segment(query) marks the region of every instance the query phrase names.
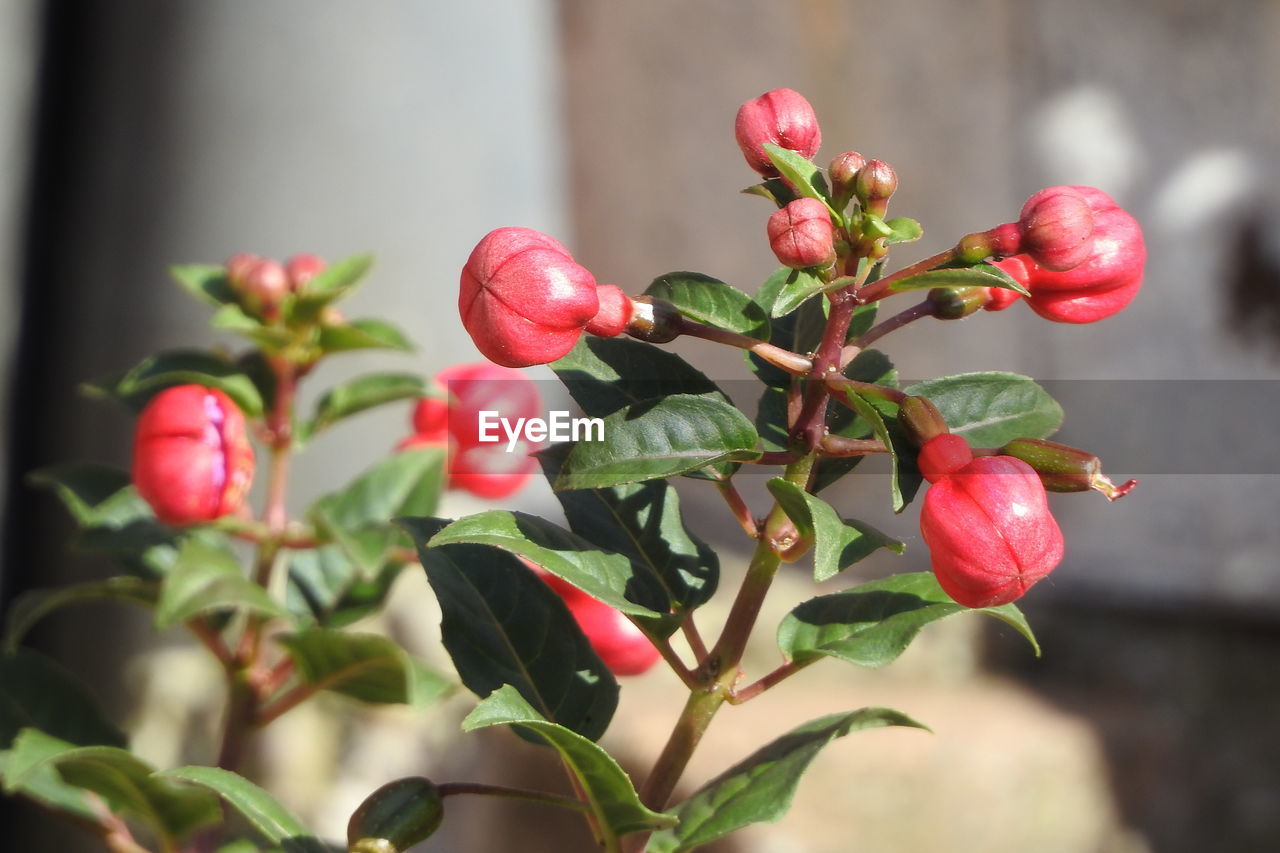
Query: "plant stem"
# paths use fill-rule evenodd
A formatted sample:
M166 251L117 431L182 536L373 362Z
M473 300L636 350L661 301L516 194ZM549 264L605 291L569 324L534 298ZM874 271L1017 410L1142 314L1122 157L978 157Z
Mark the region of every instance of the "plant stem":
M479 783L451 782L437 785L437 792L441 798L459 795L480 795L516 799L554 806L580 812L590 811L590 805L574 798L548 793Z
M878 300L891 294L891 286L897 282L932 269L955 259L956 255L956 247L947 250L921 260L880 279L858 291L857 298L859 303L864 304Z
M717 711L727 698L726 692L718 683L709 689L704 688L692 691L680 716L663 750L639 792L640 800L650 808L659 811L663 810L694 751Z
M915 321L924 317L933 316L934 311L932 303L927 300L923 301L889 318L873 327L860 337L844 347L841 357L841 366L847 365L860 351L882 337Z
M820 659L814 658L803 663L797 663L793 661L785 663L747 687L732 692L728 698L729 704L741 704L752 699Z
M730 480L720 480L715 482L719 491L729 507L735 518L748 536L753 539L758 538L759 534L759 529L756 521L737 488Z
M796 353L742 334L714 327L680 316L675 325L680 334L737 347L752 352L771 364L794 375L807 375L813 367L810 360Z

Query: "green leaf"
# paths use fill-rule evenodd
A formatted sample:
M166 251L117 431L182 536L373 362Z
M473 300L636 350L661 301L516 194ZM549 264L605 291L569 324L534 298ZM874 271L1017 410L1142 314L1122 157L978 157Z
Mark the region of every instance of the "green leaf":
M681 513L678 492L665 479L598 489L572 490L556 492L571 529L599 548L627 555L638 572L651 574L660 579L672 606L677 612L694 608L708 601L717 587L719 563L716 553L687 529ZM569 446L557 445L542 451L539 458L549 481L555 481Z
M215 793L247 819L271 843L280 845L287 853L330 853L327 847L311 836L303 824L283 807L266 791L239 775L219 768L200 766L188 766L159 772L158 777L198 786Z
M645 295L659 298L671 303L686 317L711 326L729 330L767 341L769 337L769 318L749 296L725 283L703 274L691 272L672 272L656 278L645 291Z
M554 486L556 490L606 487L661 478L694 470L725 461L742 461L758 458L757 435L751 421L736 408L717 399L679 394L633 406L604 417L604 442L579 442L569 454Z
M116 400L133 411L140 411L155 395L172 386L194 384L221 390L250 418L260 417L264 410L262 399L255 384L232 359L214 352L192 349L174 349L150 356L124 374L81 386L87 394Z
M802 490L799 486L781 478L774 478L766 485L783 510L796 526L802 538L814 538L814 578L819 582L830 579L844 569L882 547L901 554L906 545L863 523L841 519L834 509L823 500Z
M999 447L1016 438L1046 438L1056 432L1063 420L1063 411L1057 402L1040 386L1028 377L1004 372L980 372L943 377L915 384L904 390L911 395L928 397L937 407L953 433L961 435L974 447Z
M626 614L642 617L658 631L657 623L666 621L666 635L677 627L676 620L669 618L670 599L659 575L633 563L626 555L600 550L587 540L544 519L524 513L501 510L493 510L461 518L446 527L428 542L428 547L455 544L490 545L523 557L595 598Z
M779 178L770 178L761 183L744 188L739 192L761 197L773 202L780 208L797 198L795 191Z
M17 597L10 608L4 639L5 651L12 651L36 622L55 610L68 605L104 600L126 601L147 606L154 606L158 595L158 586L156 582L131 576L118 576L99 581L90 581L68 586L27 591Z
M803 664L820 656L833 656L864 667L882 667L898 657L926 624L969 609L955 602L940 588L932 572L895 575L840 592L815 598L801 604L785 617L778 629L778 643L787 659ZM1039 656L1039 647L1022 613L1012 604L978 610L1009 624L1026 637Z
M801 776L820 751L829 743L854 731L892 726L927 728L904 714L887 708L868 707L856 711L826 716L800 726L765 746L706 785L670 813L680 821L676 826L654 835L647 849L650 853L681 853L695 849L753 823L777 821L789 810Z
M892 232L888 235L886 243L892 244L918 241L923 235L923 230L919 222L908 217L895 217L884 222Z
M424 519L405 519L400 522L418 545L421 561L440 605L442 641L466 687L481 698L505 684L512 684L543 716L595 741L606 729L617 705L618 685L609 669L602 663L560 597L516 557L489 545L444 545L427 548L424 543L439 530L439 523Z
M9 792L26 797L56 813L64 813L82 821L93 823L100 819L101 806L95 801L91 801L87 790L66 783L53 765L45 764L32 768L24 774L21 784L10 785L8 781L13 775L12 768L17 760L18 766L30 765L31 759L22 755L15 755L14 749L0 751L0 791ZM28 751L38 747L25 738L22 747ZM58 741L49 747L49 751L61 748Z
M839 212L832 206L826 180L819 168L796 152L770 143L764 143L763 150L784 179L800 194L823 202L827 207L835 224L839 227L843 221Z
M854 390L842 393L835 392L834 395L845 401L864 420L871 426L874 435L884 443L890 450L889 454L892 468L890 484L891 482L892 507L895 513L901 513L907 504L900 478L900 470L899 455L882 416L873 404Z
M359 254L332 263L310 281L293 302L285 307L286 320L294 325L309 323L316 319L324 307L349 295L373 265L373 256L369 254Z
M642 804L629 778L610 755L590 740L564 727L548 721L524 699L514 687L507 685L496 690L479 704L463 721L463 730L469 732L496 725L511 725L535 732L537 736L555 749L582 789L601 832L609 842L606 849L616 849L616 838L627 834L670 826L674 820L647 808Z
M1030 295L1024 287L1012 278L995 267L987 263L972 267L948 267L926 271L894 282L888 288L894 292L941 287L994 287L1013 290L1025 296Z
M240 305L230 304L223 306L216 311L211 319L210 324L213 329L240 334L270 350L282 350L290 344L292 339L287 331L265 324L261 320L249 315Z
M629 339L584 336L570 353L549 365L588 417L604 417L632 405L662 398L671 394L710 396L724 400L728 399L710 379L676 355L653 345Z
M181 286L195 297L211 305L218 306L238 303L238 297L231 287L224 265L189 264L172 266L169 270L171 277Z
M161 629L190 620L196 616L213 611L244 608L267 616L284 615L284 610L266 591L244 575L234 555L229 552L196 540L188 540L181 546L177 561L163 581L154 619L157 628Z
M326 428L343 419L386 403L409 399L416 399L426 395L427 387L422 377L416 374L402 373L377 373L361 376L332 388L317 401L313 417L304 430L308 439Z
M434 514L445 480L446 448L436 447L400 451L379 461L359 476L342 491L322 497L307 513L322 533L333 540L360 569L362 579L372 579L385 564L390 548L401 540L401 534L391 522L398 517Z
M192 791L155 775L152 767L127 750L110 746L77 747L34 729L25 729L15 741L7 762L6 787L10 790L22 790L28 779L40 780L43 768L54 767L67 784L90 791L100 796L114 814L135 815L171 843L219 820L221 816L214 799L203 792Z
M388 562L371 575L354 563L336 544L319 548L290 552L285 605L299 624L315 623L323 627L342 627L379 610L389 593L393 583L405 566L403 562Z
M20 649L0 657L0 747L7 747L22 728L33 727L39 729L51 736L76 745L101 745L124 746L126 737L104 717L95 699L79 680L53 661L32 651Z
M809 269L790 269L777 293L771 309L771 316L780 317L792 312L808 299L829 289L829 283Z
M443 697L453 687L447 679L431 671L412 657L398 644L383 636L366 633L353 633L321 628L315 628L291 634L278 635L274 638L289 650L304 683L317 689L329 690L368 703L405 703L422 708Z
M403 352L414 352L415 348L403 332L391 324L375 319L358 319L334 325L325 325L320 329L318 342L321 350L326 353L330 353L364 349L386 349Z
M798 353L812 352L818 345L826 322L825 306L827 300L811 300L803 303L797 310L772 321L771 343ZM757 304L767 313L774 317L773 310L780 292L794 271L784 267L775 271L761 286L756 297ZM745 353L748 364L762 382L772 387L788 388L792 381L792 375L768 363L753 353Z

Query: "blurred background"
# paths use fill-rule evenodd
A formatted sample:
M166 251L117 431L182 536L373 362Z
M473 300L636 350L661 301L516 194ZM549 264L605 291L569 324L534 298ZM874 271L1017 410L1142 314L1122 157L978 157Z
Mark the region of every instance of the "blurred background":
M377 253L377 268L348 313L391 317L422 347L415 358L350 356L323 380L374 368L434 371L478 356L454 315L458 271L476 240L497 225L527 225L557 236L600 279L636 293L667 270L698 269L752 292L775 266L763 234L769 205L736 192L754 181L731 136L737 105L771 88L792 87L809 97L823 126L822 164L845 149L890 161L901 177L892 212L923 221L925 240L896 250L900 263L949 247L962 234L1012 219L1030 192L1057 182L1099 185L1144 223L1149 252L1145 289L1125 313L1090 327L1055 326L1020 307L946 326L920 322L885 344L905 378L985 368L1040 377L1068 411L1061 439L1099 452L1113 478L1140 477L1137 493L1115 506L1094 494L1053 499L1068 542L1066 562L1023 603L1046 653L1038 660L1011 634L964 618L934 626L891 670L863 673L831 662L718 721L688 777L696 785L799 720L867 704L899 707L936 730L862 733L824 751L782 824L750 828L722 849L748 852L1264 850L1280 844L1280 466L1274 425L1280 413L1280 4L1263 0L868 2L861 0L648 0L642 3L536 0L468 4L428 0L221 0L4 0L0 12L0 351L3 367L4 559L0 595L106 574L109 568L66 552L63 510L22 482L28 470L71 458L128 464L130 422L124 413L77 396L77 383L130 366L157 348L215 342L205 312L166 279L172 262L219 262L238 250L268 255ZM264 747L260 777L322 832L337 838L354 803L383 781L405 774L495 782L562 778L506 734L454 736L468 697L425 715L337 707L339 727L300 708ZM183 635L152 636L144 616L107 605L51 617L32 640L86 679L152 762L176 762L192 727L214 727L220 694ZM461 803L424 851L589 849L589 839L560 814ZM296 511L383 455L409 430L406 411L366 416L316 444L294 492ZM644 771L679 710L676 680L661 671L627 683L610 741ZM869 564L864 574L928 568L913 516L887 513L877 480L853 476L832 502L908 541L906 557ZM431 655L438 622L422 577L405 573L389 628ZM746 552L710 490L682 485L688 512L734 572ZM44 815L5 800L0 825L18 849L83 849ZM697 341L678 348L717 379L742 379L737 355ZM555 515L551 493L541 483L519 495L518 508ZM812 592L799 575L774 595L775 617ZM777 659L766 630L754 655L762 668ZM451 496L447 515L477 508Z

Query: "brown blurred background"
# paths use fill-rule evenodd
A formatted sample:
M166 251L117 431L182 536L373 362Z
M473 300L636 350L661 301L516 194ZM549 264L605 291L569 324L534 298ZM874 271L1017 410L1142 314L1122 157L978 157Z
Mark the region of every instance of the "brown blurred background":
M1280 4L1263 0L864 2L515 0L503 3L307 0L8 0L0 6L0 327L7 386L4 596L109 570L65 552L62 512L21 483L30 468L72 458L128 463L128 419L74 395L77 382L129 366L154 349L211 340L202 310L165 281L170 262L218 262L233 252L378 253L378 269L350 312L391 316L423 347L416 361L354 357L327 378L374 368L433 370L477 356L452 314L457 272L475 240L497 225L531 225L559 237L597 277L635 292L666 270L698 269L752 292L774 267L763 234L767 203L736 192L753 181L731 138L739 103L780 85L804 92L823 123L822 164L846 148L891 161L901 177L893 212L922 220L926 238L897 252L908 261L948 246L961 234L1011 219L1027 194L1051 183L1088 183L1104 188L1143 222L1150 247L1146 287L1127 312L1093 327L1056 327L1020 307L948 326L920 323L885 344L905 378L979 369L1015 370L1044 378L1067 405L1064 439L1100 451L1113 475L1143 480L1135 495L1113 506L1095 494L1053 500L1069 541L1066 563L1024 603L1046 652L1034 660L1016 638L967 618L936 626L890 671L862 672L829 662L755 704L724 713L689 776L696 784L798 720L872 703L899 707L936 729L858 734L823 753L784 822L743 832L733 849L752 852L1265 850L1280 844L1280 460L1274 447L1280 331ZM383 780L410 773L503 782L516 749L530 784L560 777L504 735L454 737L466 698L424 715L338 710L342 726L296 711L265 750L263 776L323 831L337 837L352 804ZM181 635L152 638L138 614L100 607L49 620L33 639L90 681L116 718L135 723L136 747L158 764L176 760L219 699ZM583 842L571 820L516 809L493 816L467 803L424 850L571 850ZM404 411L366 418L316 445L295 508L369 464L407 430ZM659 672L627 684L611 742L644 768L678 711L675 680ZM870 564L863 574L926 568L913 517L888 514L876 480L854 476L835 499L844 514L862 516L909 541L907 557ZM390 626L430 655L437 621L420 577L402 580ZM24 849L78 849L47 818L6 802L0 832ZM691 482L682 495L733 575L743 551L713 497ZM717 378L741 379L737 357L696 341L679 348ZM774 617L813 592L798 578L774 596ZM521 494L519 507L555 515L554 501L543 485ZM760 669L777 659L766 630L754 655ZM476 508L455 499L450 515Z

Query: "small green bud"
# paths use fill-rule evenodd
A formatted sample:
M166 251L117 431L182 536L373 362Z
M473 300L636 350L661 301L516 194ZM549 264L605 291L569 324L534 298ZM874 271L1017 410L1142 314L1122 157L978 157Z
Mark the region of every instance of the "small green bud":
M900 405L899 414L899 422L915 447L922 447L933 438L950 432L949 427L935 405L928 398L919 396L906 396Z
M986 287L939 287L928 291L927 300L932 308L934 317L944 320L954 320L969 316L985 306L989 298Z
M432 835L441 824L443 817L443 803L436 785L424 777L407 777L387 783L368 796L352 815L347 829L349 853L400 853Z
M1117 486L1102 473L1100 461L1096 455L1060 443L1038 439L1023 438L1013 440L1000 448L999 454L1019 459L1030 465L1038 474L1046 490L1057 492L1079 492L1093 490L1099 491L1113 501L1128 494L1138 483L1134 479Z
M625 331L630 336L646 342L659 344L669 342L680 336L679 321L682 316L677 308L667 301L646 296L632 298L633 312Z

